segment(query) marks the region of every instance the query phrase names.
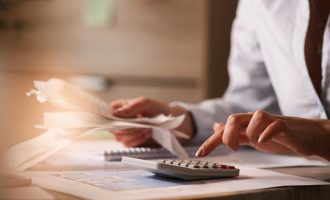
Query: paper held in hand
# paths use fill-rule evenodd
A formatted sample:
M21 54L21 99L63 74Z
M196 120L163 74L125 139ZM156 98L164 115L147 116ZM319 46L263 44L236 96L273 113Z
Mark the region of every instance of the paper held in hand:
M62 80L56 79L51 79L45 82L41 81L34 81L35 87L36 88L27 93L28 96L35 95L38 101L42 103L48 102L56 106L70 110L66 112L48 112L44 113L44 125L36 125L37 128L48 129L45 133L21 144L16 145L7 151L4 157L10 160L6 161L7 167L23 170L30 166L34 163L43 159L73 141L85 135L100 130L115 130L133 128L148 128L152 129L152 138L162 146L177 156L181 159L189 158L187 153L178 141L176 137L187 137L185 134L174 129L180 125L184 119L184 115L176 117L172 116L159 115L151 118L135 118L125 119L114 116L110 107L107 103L75 86L72 85ZM30 154L23 153L26 149ZM41 144L43 147L35 147ZM20 156L14 155L15 154L20 154Z

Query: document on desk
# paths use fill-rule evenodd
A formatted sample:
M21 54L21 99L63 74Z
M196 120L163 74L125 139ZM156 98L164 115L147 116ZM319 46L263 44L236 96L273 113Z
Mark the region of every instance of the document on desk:
M286 175L270 171L257 169L249 166L256 166L263 167L270 166L269 161L273 167L276 161L280 161L284 155L270 155L249 149L242 149L238 152L226 153L221 153L221 155L205 158L208 162L213 159L227 164L227 161L234 163L235 167L240 168L240 177L232 179L223 179L203 181L195 181L191 182L160 178L147 171L137 170L131 167L118 162L105 162L102 155L103 150L111 148L118 149L125 147L114 141L78 141L62 149L57 153L45 160L44 166L40 163L31 171L27 171L23 173L26 176L30 176L36 184L46 188L74 195L88 199L101 199L110 195L114 198L120 199L134 197L137 199L160 198L192 198L197 196L199 198L215 196L225 192L235 192L282 186L295 185L301 185L328 184L321 181L293 176ZM298 162L302 165L303 158L295 156L290 156L291 162L288 162L289 158L285 159L287 166L295 166ZM313 164L317 165L319 164L324 165L324 163L308 163L312 160L306 160L303 165ZM283 166L284 161L279 163ZM232 154L236 156L229 156Z
M329 166L330 162L323 159L317 158L319 159L306 157L299 155L275 154L262 152L255 150L251 148L241 148L240 151L233 152L219 156L205 158L207 159L205 160L225 163L233 165L238 165L259 168L270 168L302 166Z
M112 140L106 140L86 141L84 140L75 142L65 147L58 152L32 168L35 168L32 170L69 170L78 169L82 170L87 169L105 169L112 168L115 162L106 162L104 156L104 151L114 150L118 152L128 150L122 144ZM273 154L264 153L251 148L241 147L240 151L236 152L229 151L225 146L220 146L210 156L203 158L198 158L201 160L218 162L236 166L237 165L249 167L262 168L284 167L307 166L329 166L330 162L324 160L320 160L311 159L300 156ZM188 151L194 147L187 147ZM130 155L134 157L134 154Z
M48 130L42 134L30 140L21 143L12 147L5 152L1 157L1 162L3 169L8 170L16 170L20 171L24 170L45 159L59 150L66 146L72 142L71 140L65 137L59 132L55 130Z
M100 170L72 171L27 171L22 174L29 176L33 179L35 183L43 187L53 190L66 193L88 199L108 199L110 196L117 199L162 199L173 198L177 199L190 198L201 198L217 196L229 192L240 192L259 189L286 186L317 185L328 185L330 183L313 179L287 175L271 171L241 166L237 166L240 170L240 177L197 181L184 181L158 177L148 171L132 169L126 170Z

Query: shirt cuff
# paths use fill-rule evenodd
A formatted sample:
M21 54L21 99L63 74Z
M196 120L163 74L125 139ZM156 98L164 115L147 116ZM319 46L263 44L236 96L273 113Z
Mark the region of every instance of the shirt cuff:
M205 141L213 132L213 125L215 122L214 118L208 113L200 109L197 105L184 103L180 102L174 102L170 103L170 106L180 106L184 108L189 111L192 115L193 119L195 123L196 130L195 137L187 144L190 145L199 145Z

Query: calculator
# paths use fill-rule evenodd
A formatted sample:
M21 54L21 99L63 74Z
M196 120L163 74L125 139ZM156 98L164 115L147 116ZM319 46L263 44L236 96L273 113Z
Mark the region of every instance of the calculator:
M239 169L234 167L235 166L221 164L219 163L203 161L195 160L178 160L166 159L153 161L151 160L146 160L128 157L122 157L122 163L141 168L152 172L157 175L166 177L179 179L184 180L195 180L210 179L223 178L234 177L239 175Z

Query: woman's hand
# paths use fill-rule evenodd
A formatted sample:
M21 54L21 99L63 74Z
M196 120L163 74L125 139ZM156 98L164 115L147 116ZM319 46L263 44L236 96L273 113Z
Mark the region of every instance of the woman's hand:
M234 150L238 150L240 144L247 144L259 150L274 153L293 151L305 155L317 155L330 160L330 121L328 120L296 118L297 117L289 117L271 114L263 111L257 111L253 113L242 113L230 115L225 124L219 123L214 124L214 134L203 143L195 155L200 156L205 156L211 152L215 147L221 144L224 144Z
M167 104L154 100L144 97L139 97L132 99L124 99L115 101L111 103L111 107L115 116L123 118L148 117L152 117L161 114L167 115L178 116L184 114L186 115L184 122L176 129L191 137L193 134L193 123L190 115L188 111L181 107L177 106L172 107ZM142 146L154 146L155 144L151 139L151 129L145 128L131 128L133 129L119 130L113 132L116 140L123 143L127 147ZM181 139L181 142L186 142L186 140Z

